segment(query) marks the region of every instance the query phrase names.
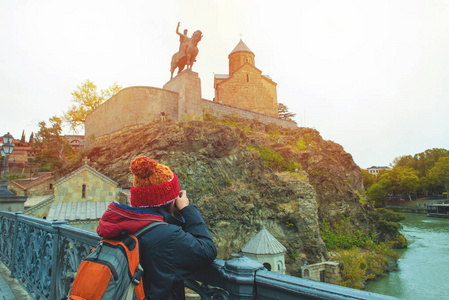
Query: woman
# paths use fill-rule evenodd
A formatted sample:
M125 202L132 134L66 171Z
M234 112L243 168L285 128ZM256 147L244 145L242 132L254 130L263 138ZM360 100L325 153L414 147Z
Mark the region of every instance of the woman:
M131 171L134 176L131 191L131 206L115 203L110 204L105 214L101 217L97 232L102 238L110 238L125 233L133 233L155 221L163 221L162 225L156 226L139 238L140 256L141 265L144 269L143 281L146 298L151 300L158 299L185 299L184 286L184 279L193 272L211 263L216 258L217 252L211 236L197 207L189 204L186 192L180 190L177 176L166 166L159 164L154 160L141 156L131 162ZM179 214L179 218L174 217L174 213Z

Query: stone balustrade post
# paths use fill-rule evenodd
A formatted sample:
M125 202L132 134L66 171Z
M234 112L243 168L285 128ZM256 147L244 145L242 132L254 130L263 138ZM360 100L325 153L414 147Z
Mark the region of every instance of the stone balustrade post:
M256 271L265 269L261 263L260 263L244 256L237 259L233 259L226 262L224 266L224 272L227 278L227 286L226 290L230 293L230 299L255 299L256 295L255 282L255 277Z
M68 222L64 220L59 220L57 221L53 221L52 224L53 231L52 260L52 269L54 274L52 274L51 278L49 299L56 299L56 291L57 277L56 273L58 260L59 256L59 244L60 234L59 229L62 225L66 225Z

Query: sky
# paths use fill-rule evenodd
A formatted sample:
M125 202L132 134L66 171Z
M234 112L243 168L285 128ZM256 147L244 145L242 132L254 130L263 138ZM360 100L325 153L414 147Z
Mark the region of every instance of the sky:
M187 29L190 36L195 30L203 31L203 38L198 45L199 53L193 71L198 72L202 85L202 97L210 100L214 98L213 74L228 74L228 55L241 39L254 52L256 67L276 81L278 102L285 104L294 114L298 125L317 129L323 138L340 144L361 168L390 165L396 157L415 154L433 148L449 148L449 1L443 0L337 0L279 1L256 0L137 0L118 1L82 0L39 0L0 0L0 136L9 132L16 138L20 138L24 129L27 140L32 132L38 132L38 122L45 121L55 115L61 116L72 104L72 92L87 79L95 83L99 89L106 89L115 82L123 87L146 86L161 88L170 78L170 57L179 49L179 37L176 33L176 25L181 22L180 30Z

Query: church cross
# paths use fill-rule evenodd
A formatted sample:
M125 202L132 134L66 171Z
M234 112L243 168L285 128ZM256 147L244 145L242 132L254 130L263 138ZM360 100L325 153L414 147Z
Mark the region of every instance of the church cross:
M81 161L83 161L86 166L90 160L90 159L86 157Z

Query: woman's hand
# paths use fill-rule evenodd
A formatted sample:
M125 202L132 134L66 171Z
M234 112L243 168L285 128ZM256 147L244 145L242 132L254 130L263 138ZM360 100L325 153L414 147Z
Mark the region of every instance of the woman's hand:
M187 191L183 190L179 193L181 194L176 198L175 204L176 208L180 211L185 207L189 205L189 200L187 197L186 192Z

